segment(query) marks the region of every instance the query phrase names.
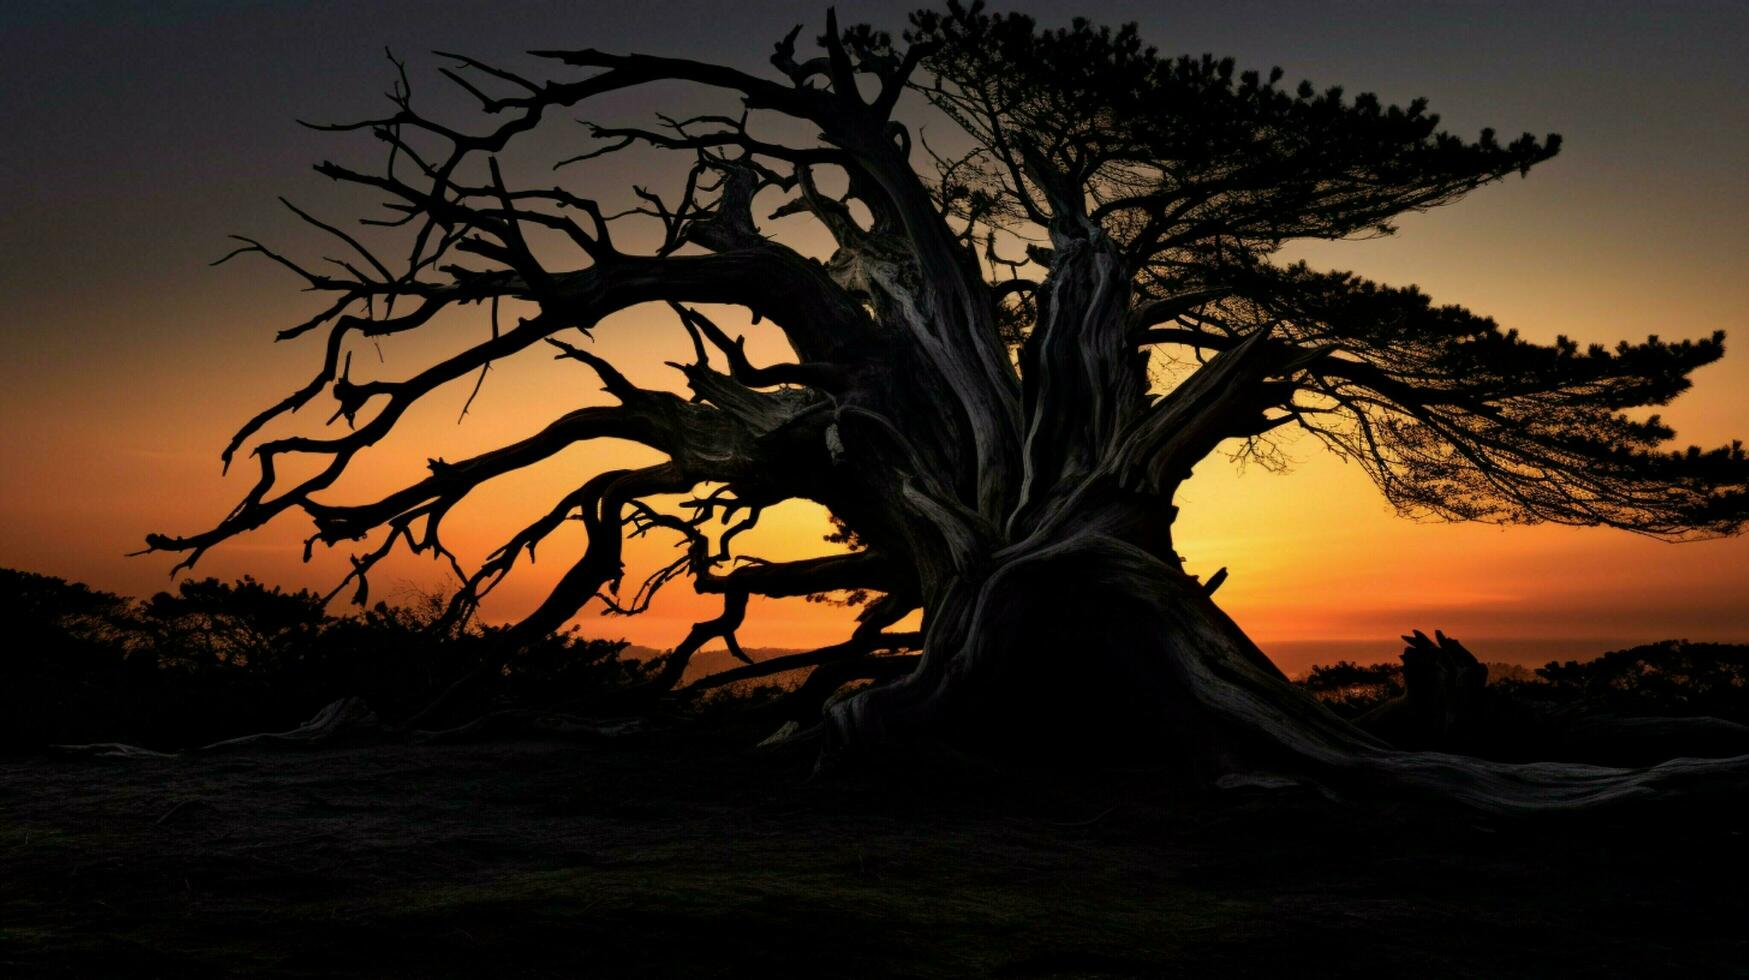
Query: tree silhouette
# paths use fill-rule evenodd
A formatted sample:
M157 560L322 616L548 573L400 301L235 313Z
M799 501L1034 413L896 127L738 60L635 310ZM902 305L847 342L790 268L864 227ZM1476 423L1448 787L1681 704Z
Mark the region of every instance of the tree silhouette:
M511 639L548 634L596 596L634 612L674 577L723 598L723 611L682 640L665 685L703 642L733 639L750 598L864 589L871 597L849 642L742 672L827 664L833 679L893 678L831 705L822 727L828 758L944 743L969 752L1139 756L1207 782L1259 770L1392 781L1502 807L1580 804L1686 778L1689 769L1609 773L1514 767L1387 751L1293 688L1185 571L1172 545L1175 490L1218 445L1267 458L1275 431L1293 426L1362 466L1401 511L1465 520L1602 524L1663 536L1732 534L1749 514L1749 461L1740 447L1669 452L1670 428L1632 410L1666 403L1723 352L1722 338L1600 347L1534 343L1458 306L1436 306L1417 291L1270 261L1288 241L1388 234L1398 216L1435 207L1552 157L1558 137L1465 140L1442 131L1421 100L1402 108L1247 71L1215 57L1162 58L1129 27L1039 30L1030 18L956 5L915 14L903 39L827 17L817 57L797 53L799 27L776 45L770 75L688 60L587 50L534 52L579 74L539 81L461 56L445 71L496 123L482 130L440 122L414 109L404 76L389 116L325 129L368 132L388 144L387 166L373 173L324 162L319 173L386 196L387 219L406 235L407 259L393 264L352 234L292 208L357 254L331 271L308 269L248 238L240 249L281 262L333 304L280 337L327 329L325 363L310 383L246 423L223 454L226 464L268 422L330 392L350 432L257 443L260 479L233 512L209 532L147 541L192 563L209 547L294 509L308 514L325 546L382 535L354 565L361 598L368 569L398 545L450 558L438 531L447 513L475 487L588 439L624 438L664 452L666 462L593 475L462 578L455 609L462 614L566 519L581 518L589 545ZM338 504L319 495L430 391L542 343L592 369L619 404L577 409L517 443L459 462L432 461L429 477L375 501ZM595 126L577 162L640 146L674 151L691 163L682 187L617 215L571 189L508 187L497 156L552 114L613 92L673 81L739 97L745 112L660 119L648 128ZM605 359L559 336L647 303L669 303L697 354L682 370L691 397L636 386ZM493 336L403 380L351 380L349 343L420 328L441 311L471 302L492 307ZM769 506L797 497L825 504L862 547L791 563L738 562L732 540ZM695 304L736 305L783 331L796 360L760 366ZM681 534L688 554L625 598L618 593L627 530ZM822 262L767 234L754 204L769 200L829 231L837 248ZM625 251L614 234L637 220L661 228L654 251ZM926 118L954 123L964 146L938 150L917 136ZM320 461L316 474L284 486L278 463L292 455ZM690 492L683 517L658 511L646 497ZM534 312L500 329L498 305L528 303ZM921 606L921 637L886 631Z

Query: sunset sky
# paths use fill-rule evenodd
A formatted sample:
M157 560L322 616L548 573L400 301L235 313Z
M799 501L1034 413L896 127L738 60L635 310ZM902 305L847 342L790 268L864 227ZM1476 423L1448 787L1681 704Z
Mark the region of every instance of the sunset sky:
M580 47L672 53L763 69L771 44L799 21L817 34L825 6L811 3L65 3L8 6L0 16L0 170L5 186L0 278L0 563L139 595L167 587L171 556L126 557L149 531L189 533L215 524L254 478L248 464L221 478L217 454L240 422L308 379L321 359L318 336L275 346L272 334L323 306L283 271L261 260L208 267L238 232L317 258L323 249L274 199L282 194L332 220L357 216L359 204L308 169L323 158L375 160L375 145L307 131L295 119L344 120L380 112L392 75L383 46L408 59L417 94L447 104L433 48L526 68L525 48ZM1400 103L1423 95L1454 132L1562 133L1558 158L1444 209L1406 219L1393 239L1295 246L1291 255L1458 301L1538 340L1564 333L1586 343L1729 332L1725 361L1696 373L1694 390L1663 412L1685 445L1749 436L1749 18L1746 3L1144 3L1014 4L1053 24L1075 12L1106 23L1139 20L1144 37L1168 53L1206 51ZM1444 628L1487 659L1539 662L1671 637L1749 642L1749 537L1674 545L1601 528L1430 525L1397 517L1361 472L1301 440L1291 473L1241 472L1212 456L1183 493L1177 540L1194 573L1231 569L1219 602L1290 672L1314 660L1390 658L1404 630ZM427 457L459 458L524 436L563 410L606 400L586 370L531 352L492 371L469 418L456 422L473 380L438 391L329 495L358 500L419 478ZM450 543L476 559L592 471L655 457L634 446L596 443L478 493L449 520ZM300 561L307 524L289 517L209 554L196 572L328 589L345 573L344 549ZM596 347L639 383L672 387L689 344L667 310L633 309L601 325ZM805 647L843 639L848 617L829 606L756 600L740 638L745 646ZM713 608L679 584L645 617L601 619L594 605L579 619L585 633L667 648ZM822 553L826 522L818 508L791 504L737 543L774 560ZM383 349L370 371L401 376L486 333L473 310ZM486 607L496 620L527 610L582 546L578 533L553 539ZM587 107L591 121L628 123L702 104L682 87L664 86ZM572 175L587 193L618 200L633 181L663 189L660 166L636 155ZM378 597L446 585L441 567L423 559L400 559L373 576ZM839 3L840 19L899 29L910 3ZM724 312L723 325L746 332L757 360L782 356L776 331ZM532 145L551 162L581 145L582 131L555 126ZM635 543L628 585L673 551L660 539ZM327 413L318 402L277 432L318 429Z

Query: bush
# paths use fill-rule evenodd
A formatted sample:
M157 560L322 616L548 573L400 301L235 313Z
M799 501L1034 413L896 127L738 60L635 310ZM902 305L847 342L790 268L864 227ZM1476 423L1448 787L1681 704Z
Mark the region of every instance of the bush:
M1749 725L1749 645L1668 640L1604 654L1590 661L1551 662L1532 671L1517 665L1487 663L1490 692L1510 699L1571 707L1583 711L1631 716L1712 716ZM1335 664L1315 666L1298 683L1344 717L1354 717L1403 693L1400 663L1361 665L1341 660Z
M385 719L407 717L448 689L456 680L483 676L498 657L499 630L442 628L440 596L408 606L378 604L353 615L329 616L319 595L287 591L246 579L233 583L194 579L140 602L47 576L0 569L0 613L15 639L0 656L0 746L119 740L154 747L181 747L253 732L292 728L325 704L346 695L362 697ZM621 658L624 643L553 636L524 650L475 694L483 709L495 702L542 706L598 700L647 676L647 664Z
M1589 662L1550 663L1535 672L1554 697L1564 700L1584 700L1620 714L1707 715L1749 723L1749 645L1668 640L1607 653Z
M1387 700L1401 695L1404 691L1401 665L1396 663L1360 665L1350 661L1340 661L1335 664L1314 666L1306 677L1297 682L1338 713L1346 717L1354 717Z

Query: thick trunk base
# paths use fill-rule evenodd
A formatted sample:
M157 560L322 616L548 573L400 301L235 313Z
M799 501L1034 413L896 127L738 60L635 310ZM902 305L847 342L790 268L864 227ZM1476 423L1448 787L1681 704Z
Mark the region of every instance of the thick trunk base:
M1679 759L1648 768L1625 769L1562 763L1507 764L1445 753L1400 751L1345 722L1284 677L1188 575L1122 540L1091 533L1008 556L982 578L960 582L932 613L923 660L913 674L831 705L826 717L826 763L949 751L1014 764L1148 766L1192 787L1305 782L1337 794L1404 793L1450 799L1493 812L1560 809L1667 795L1749 795L1749 755L1728 759Z

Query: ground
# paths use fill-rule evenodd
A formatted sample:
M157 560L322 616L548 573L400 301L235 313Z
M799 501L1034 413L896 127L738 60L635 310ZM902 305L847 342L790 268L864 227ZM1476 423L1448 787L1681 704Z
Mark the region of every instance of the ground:
M811 778L804 752L753 749L734 731L593 743L522 741L474 745L397 745L126 760L20 756L0 760L0 973L9 976L942 976L1101 977L1289 975L1554 976L1722 976L1749 969L1745 839L1733 814L1653 811L1531 821L1484 819L1401 804L1329 800L1301 791L1241 791L1198 801L1173 800L1142 772L1061 779L954 777L895 786L888 776Z

